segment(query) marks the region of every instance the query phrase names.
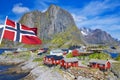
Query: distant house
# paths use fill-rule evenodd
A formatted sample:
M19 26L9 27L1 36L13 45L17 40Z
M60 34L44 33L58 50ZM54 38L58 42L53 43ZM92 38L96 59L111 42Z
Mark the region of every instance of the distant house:
M76 57L77 56L84 55L88 55L92 53L92 52L89 51L89 52L82 50L78 49L74 49L73 51L72 49L72 56Z
M42 55L43 53L47 53L48 49L49 48L40 48L42 49L38 49L38 54L36 55Z
M60 56L64 54L64 53L65 52L60 49L55 49L57 50L52 50L50 51L50 55L55 55Z
M60 62L63 58L63 56L50 55L46 56L45 56L43 60L44 64L48 65L52 65L50 66L55 65L61 64L60 63Z
M89 66L93 68L97 68L101 70L106 70L111 68L111 63L107 60L101 60L93 59L89 61Z
M25 48L18 48L16 51L18 52L27 51L29 49Z
M60 66L66 69L72 67L78 67L78 59L76 58L64 58L62 61L61 59Z
M69 49L60 49L63 51L63 55L67 55L65 54L69 53Z
M104 50L101 48L92 48L87 50L90 51L94 53L100 53Z

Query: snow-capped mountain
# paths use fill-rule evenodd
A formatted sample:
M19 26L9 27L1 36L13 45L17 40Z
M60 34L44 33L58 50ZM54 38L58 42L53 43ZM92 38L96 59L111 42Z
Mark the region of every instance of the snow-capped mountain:
M92 31L91 29L83 27L83 28L80 29L81 32L83 36L85 36L89 35Z
M82 27L84 28L80 28L80 30L82 34L83 38L87 43L94 44L106 44L115 45L120 43L109 34L107 32L100 30L102 29L98 29L92 30L93 29Z

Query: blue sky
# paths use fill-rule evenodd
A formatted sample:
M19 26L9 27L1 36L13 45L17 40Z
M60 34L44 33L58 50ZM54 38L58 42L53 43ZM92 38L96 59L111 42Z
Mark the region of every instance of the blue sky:
M43 11L47 10L48 7L52 4L53 4L57 5L71 13L74 19L76 24L79 28L81 27L85 27L89 28L94 29L98 28L108 32L109 33L115 38L119 39L120 41L120 0L1 0L0 3L0 24L3 24L5 19L5 16L7 16L11 19L17 21L18 21L23 14L27 12L29 12L35 10Z

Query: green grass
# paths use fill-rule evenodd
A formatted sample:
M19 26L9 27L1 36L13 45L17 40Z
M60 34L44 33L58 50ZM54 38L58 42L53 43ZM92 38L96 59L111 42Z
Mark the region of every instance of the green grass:
M72 53L68 53L66 56L66 58L72 58L72 56L73 58Z
M13 53L3 53L2 55L7 57L12 58L10 59L17 58L26 60L30 60L29 59L31 56L30 51L24 51L26 52Z
M32 61L35 62L42 62L43 60L43 58L36 58Z
M120 55L116 58L115 59L115 60L120 61Z
M111 59L110 55L103 53L94 53L90 55L89 58L92 59L101 59L106 60L107 59Z

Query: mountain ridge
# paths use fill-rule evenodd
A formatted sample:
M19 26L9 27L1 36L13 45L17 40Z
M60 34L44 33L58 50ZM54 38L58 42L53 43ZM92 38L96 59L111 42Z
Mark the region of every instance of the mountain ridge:
M100 29L96 29L92 30L93 29L82 27L84 28L80 28L80 30L84 39L87 43L94 44L98 44L111 45L115 45L120 44L120 42L115 39L108 33L107 32Z

